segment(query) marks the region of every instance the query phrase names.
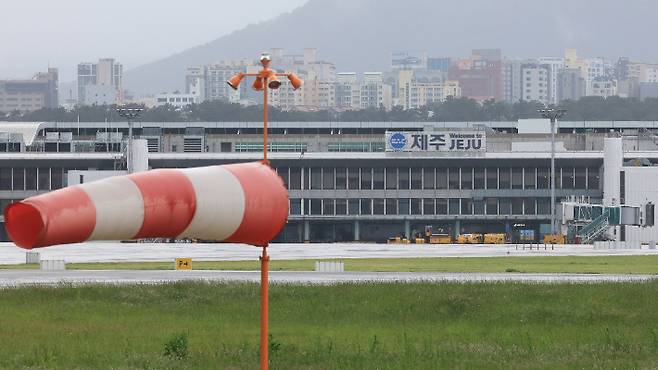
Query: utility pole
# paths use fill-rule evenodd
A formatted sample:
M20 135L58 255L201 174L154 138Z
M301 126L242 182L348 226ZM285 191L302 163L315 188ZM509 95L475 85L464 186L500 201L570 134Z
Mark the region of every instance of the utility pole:
M556 122L566 113L566 109L554 108L550 108L548 109L541 109L537 111L542 115L542 117L550 120L551 140L551 159L550 182L551 206L551 234L555 236L556 232L555 211L556 206L555 191L555 130Z
M128 141L126 157L127 161L127 170L128 174L132 174L134 172L133 153L133 120L139 116L143 110L142 108L129 108L121 107L117 109L117 113L122 117L127 119L129 131L128 132Z

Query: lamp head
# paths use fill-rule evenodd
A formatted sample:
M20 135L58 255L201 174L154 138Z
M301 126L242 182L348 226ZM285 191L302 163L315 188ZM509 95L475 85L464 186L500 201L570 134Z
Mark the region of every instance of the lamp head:
M303 85L303 80L300 79L296 74L292 73L291 73L287 75L287 77L291 84L293 88L293 90L297 90L298 89Z
M264 85L263 78L261 77L256 77L256 78L252 86L252 88L256 91L260 91L264 90Z
M275 73L270 73L268 77L268 87L271 89L278 89L281 85L281 83Z
M239 73L237 74L227 81L228 85L235 90L237 90L241 81L244 77L244 75L243 73Z

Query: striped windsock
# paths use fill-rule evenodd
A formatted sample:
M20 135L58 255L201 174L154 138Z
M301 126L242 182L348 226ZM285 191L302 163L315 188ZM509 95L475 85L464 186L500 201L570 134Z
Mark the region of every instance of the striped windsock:
M69 187L26 199L11 205L5 210L5 221L8 234L17 245L26 249L95 240L124 240L146 238L192 238L249 244L261 246L269 242L281 231L287 220L288 212L288 195L281 179L270 167L259 162L184 169L161 169L111 178Z

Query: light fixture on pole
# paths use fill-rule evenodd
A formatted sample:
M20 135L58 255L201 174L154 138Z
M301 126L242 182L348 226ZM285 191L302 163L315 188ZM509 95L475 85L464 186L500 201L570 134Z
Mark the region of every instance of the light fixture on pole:
M551 140L551 159L550 182L551 204L551 234L556 235L555 210L555 205L556 201L555 196L555 124L567 111L566 109L556 108L549 108L547 109L541 109L537 111L542 115L542 117L550 120Z
M244 77L244 73L240 73L234 76L229 80L227 82L231 88L232 87L236 91L238 87Z
M228 85L236 91L245 76L256 77L252 87L255 91L264 91L264 126L263 133L264 137L263 152L263 162L269 164L267 157L268 139L268 89L265 88L266 86L270 89L277 89L282 85L278 77L287 77L294 91L298 89L303 85L303 81L295 73L277 73L269 68L271 60L269 54L263 53L260 58L260 62L263 68L258 73L239 73L235 75L227 81Z
M133 120L139 116L143 110L142 108L132 108L120 107L116 109L118 114L122 117L126 119L128 123L128 141L126 157L127 161L127 172L130 174L134 172L133 155Z
M269 54L263 53L260 58L260 62L263 68L257 73L241 73L237 74L227 81L228 85L236 91L245 76L256 77L252 87L255 91L263 91L264 100L263 107L264 111L263 122L263 164L270 165L267 158L268 148L268 89L277 89L282 85L278 77L287 77L294 91L298 89L302 86L303 82L298 76L293 73L277 73L268 68L271 61ZM268 356L268 303L269 257L267 253L267 244L261 246L262 248L262 254L260 258L261 264L261 301L260 324L260 370L267 370L269 365Z

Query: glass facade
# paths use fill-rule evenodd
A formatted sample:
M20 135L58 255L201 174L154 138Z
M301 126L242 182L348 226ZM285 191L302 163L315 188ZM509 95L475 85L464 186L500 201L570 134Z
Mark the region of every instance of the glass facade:
M360 173L361 179L360 177L361 190L371 190L372 188L372 169L370 168L364 168L360 169Z
M308 167L304 168L292 167L278 167L277 171L290 190L417 190L542 190L550 188L550 169L545 167L466 167L462 168L454 167L424 167L335 167ZM600 190L600 176L598 168L586 167L556 167L556 189L579 190ZM36 169L11 168L9 169L0 169L0 188L4 189L13 183L17 186L34 187ZM39 168L39 184L45 186L50 180L51 176L59 178L63 176L62 169ZM55 170L55 174L47 174Z
M0 167L0 191L46 191L59 189L67 185L66 174L68 171L61 167L24 167Z
M290 214L299 215L347 216L353 215L442 216L452 215L469 216L543 216L550 215L550 200L548 192L550 185L550 169L546 167L332 167L278 167L278 171L290 190L336 190L385 191L386 198L377 197L369 198L367 193L360 192L360 198L348 198L327 197L307 199L291 199ZM26 169L0 170L0 189L44 186L62 186L63 170L59 168L39 168L39 171ZM556 167L556 188L575 190L600 190L600 176L598 167ZM448 199L448 192L453 191L482 192L480 196L474 195ZM542 190L544 196L529 195L521 197L509 192L516 190ZM410 191L411 197L397 197L398 191ZM485 195L490 191L496 191L495 196Z
M384 189L384 168L374 168L373 171L373 186L372 188L376 190Z
M423 187L423 169L421 168L411 168L411 189L414 190L422 189Z
M461 189L466 190L473 189L474 181L475 181L476 190L480 179L484 185L483 176L482 179L478 178L479 172L477 168L475 171L475 178L473 172L473 168L461 168Z
M393 190L398 188L398 177L397 168L386 168L386 189L389 190ZM402 188L402 175L400 178L400 188Z
M496 168L487 168L486 171L486 183L487 189L498 189L498 169Z
M374 162L373 166L363 165L370 162L363 160L358 167L341 166L339 160L328 166L317 162L308 166L297 166L291 161L275 168L290 192L290 225L302 225L301 217L310 217L311 223L336 222L352 224L354 220L362 220L362 234L367 222L401 222L407 218L419 223L453 222L458 219L475 222L492 222L498 216L497 220L539 220L544 223L550 214L550 168L546 166L487 166L483 163L471 162L463 167L446 165L446 161L436 161L436 166L426 164L405 166L403 161ZM70 168L42 166L28 167L0 167L0 195L5 192L1 200L5 206L21 197L43 191L58 189L67 185L66 174ZM577 166L578 162L556 167L556 184L558 200L572 194L584 194L594 197L600 196L602 177L600 166ZM27 191L28 193L12 194L11 191Z
M430 189L435 189L436 184L436 180L435 169L433 168L423 168L423 189L432 190Z

